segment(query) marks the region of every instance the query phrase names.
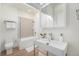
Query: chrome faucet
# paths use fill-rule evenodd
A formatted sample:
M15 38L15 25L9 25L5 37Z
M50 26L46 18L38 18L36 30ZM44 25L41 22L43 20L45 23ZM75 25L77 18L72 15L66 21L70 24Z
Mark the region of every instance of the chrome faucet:
M49 35L51 39L49 40L53 40L52 35L52 33L49 33Z

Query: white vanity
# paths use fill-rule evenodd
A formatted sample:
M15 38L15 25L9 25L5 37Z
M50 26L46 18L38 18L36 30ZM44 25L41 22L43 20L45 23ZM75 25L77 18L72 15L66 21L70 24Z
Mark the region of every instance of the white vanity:
M49 41L46 39L38 39L40 40L36 40L35 43L38 47L39 48L44 50L47 51L47 52L53 54L51 55L60 56L66 56L67 52L67 42L62 42L55 40Z

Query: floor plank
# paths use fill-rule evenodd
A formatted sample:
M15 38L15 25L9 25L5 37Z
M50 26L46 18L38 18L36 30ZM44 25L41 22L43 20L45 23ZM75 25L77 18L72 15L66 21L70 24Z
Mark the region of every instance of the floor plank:
M41 51L37 49L33 50L30 52L28 52L24 49L20 50L16 48L14 50L13 48L13 53L8 55L6 53L6 51L3 51L1 55L3 56L34 56L34 50L35 52L35 56L38 56L38 52L41 52L46 55L46 53L44 53Z

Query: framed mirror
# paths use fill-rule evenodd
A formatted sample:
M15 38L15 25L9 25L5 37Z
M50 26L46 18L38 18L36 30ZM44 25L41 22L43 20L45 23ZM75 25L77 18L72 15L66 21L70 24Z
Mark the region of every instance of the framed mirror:
M66 25L66 4L64 3L52 3L48 4L46 3L42 5L41 8L40 12L42 13L40 15L41 19L40 17L41 23L41 27L44 28L59 28L67 26Z

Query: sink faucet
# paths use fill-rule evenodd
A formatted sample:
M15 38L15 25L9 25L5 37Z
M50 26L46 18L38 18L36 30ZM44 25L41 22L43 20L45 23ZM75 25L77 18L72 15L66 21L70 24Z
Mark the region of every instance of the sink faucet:
M48 33L48 41L50 42L52 39L52 33Z
M53 40L52 37L52 33L49 33L50 38L49 41L52 40Z

